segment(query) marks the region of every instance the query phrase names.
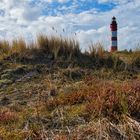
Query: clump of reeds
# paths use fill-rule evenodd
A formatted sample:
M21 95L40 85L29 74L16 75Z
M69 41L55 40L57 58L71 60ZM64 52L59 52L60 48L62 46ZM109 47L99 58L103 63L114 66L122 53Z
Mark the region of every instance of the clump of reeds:
M8 55L10 50L10 45L8 41L4 40L5 41L0 41L0 58L4 58L3 57Z
M89 50L90 54L89 52L90 55L96 57L94 56L103 57L105 53L105 51L103 45L99 42L94 44L93 43L89 46Z
M77 41L74 39L67 38L63 38L55 36L49 36L41 34L39 36L38 34L36 41L32 42L27 44L25 40L23 38L15 39L12 41L11 42L7 41L1 41L0 44L0 52L1 58L3 58L7 56L9 56L13 54L23 54L28 51L27 50L33 53L34 55L34 50L40 50L47 55L52 55L53 58L56 59L59 57L63 57L69 59L71 59L73 56L78 57L81 53L81 52L78 41Z
M45 35L42 35L42 34L37 37L37 42L39 49L43 50L44 51L49 54L51 54L55 57L53 58L56 59L58 58L56 57L63 56L67 58L70 58L70 60L72 56L78 56L81 52L79 45L79 44L76 40L72 39L67 39L53 36L49 37Z

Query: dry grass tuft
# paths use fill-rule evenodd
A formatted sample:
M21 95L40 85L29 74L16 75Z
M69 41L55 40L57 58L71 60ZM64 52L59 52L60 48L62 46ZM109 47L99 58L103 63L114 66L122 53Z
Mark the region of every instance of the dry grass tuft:
M44 51L48 54L52 54L54 57L54 59L56 59L60 56L65 56L63 57L70 58L70 60L73 55L75 56L78 56L81 52L79 47L79 43L73 39L65 39L65 38L63 39L59 37L52 36L50 37L43 35L39 35L37 38L38 45L39 49L40 49Z
M103 46L99 41L98 43L92 44L89 46L90 54L91 56L96 57L97 56L102 58L103 56L104 58L105 51Z

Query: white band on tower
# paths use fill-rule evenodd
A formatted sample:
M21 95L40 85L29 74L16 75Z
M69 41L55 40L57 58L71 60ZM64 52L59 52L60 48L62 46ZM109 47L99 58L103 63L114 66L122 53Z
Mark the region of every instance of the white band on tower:
M112 46L116 46L115 47L117 46L117 41L112 41Z
M112 31L112 37L117 37L117 31Z

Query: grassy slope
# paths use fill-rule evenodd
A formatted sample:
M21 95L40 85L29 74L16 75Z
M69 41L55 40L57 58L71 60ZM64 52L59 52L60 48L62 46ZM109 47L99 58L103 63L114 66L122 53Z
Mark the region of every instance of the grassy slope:
M64 39L54 37L50 38L42 35L38 37L37 43L33 43L27 46L23 39L13 41L11 45L8 41L2 41L0 44L0 51L1 55L0 62L0 131L0 137L4 139L15 139L15 140L28 138L37 139L44 139L48 138L58 140L76 139L80 140L93 139L104 139L108 140L129 139L140 140L140 134L140 75L139 71L140 67L140 55L139 51L131 53L122 52L111 54L104 51L100 44L96 44L94 48L92 45L90 52L82 53L77 42L72 40Z

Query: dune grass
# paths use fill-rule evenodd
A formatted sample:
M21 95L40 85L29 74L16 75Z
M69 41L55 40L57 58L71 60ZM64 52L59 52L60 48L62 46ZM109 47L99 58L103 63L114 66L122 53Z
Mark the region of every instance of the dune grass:
M90 66L94 65L98 68L99 67L103 67L103 66L112 68L117 69L118 65L124 69L128 69L124 65L130 64L131 66L136 65L139 67L139 63L140 55L139 51L134 51L130 53L117 52L112 54L106 51L105 50L102 44L98 42L99 43L92 44L88 46L86 52L82 52L80 48L79 42L74 39L70 38L63 38L55 36L48 36L43 34L39 34L34 42L26 43L26 42L23 38L15 39L14 40L10 42L6 40L1 40L0 43L0 60L2 60L8 58L12 59L16 62L18 61L16 60L23 61L25 60L29 61L28 58L31 58L33 61L33 56L35 59L34 61L36 62L43 61L42 57L47 58L49 58L56 61L62 60L75 61L73 62L77 61L76 63L81 66L83 65L84 66L89 64ZM38 59L37 61L36 59L37 57Z
M10 42L5 40L0 40L0 121L0 139L9 140L38 139L43 140L47 139L54 140L87 140L92 139L103 140L101 139L110 140L129 139L136 140L140 139L140 76L140 55L139 51L124 52L124 51L112 53L106 51L101 43L96 43L89 46L89 51L83 52L81 51L79 43L74 39L64 38L53 36L48 36L40 34L34 42L28 43L22 38L16 39Z
M67 58L71 59L72 56L78 56L81 52L78 41L77 41L73 39L59 38L61 37L51 36L49 37L45 35L41 34L39 36L38 34L36 41L32 42L27 44L26 41L22 38L16 39L11 42L7 41L1 41L0 44L0 49L1 59L16 53L19 54L24 54L27 50L31 52L34 52L34 49L36 49L40 50L48 55L53 55L54 59L58 59L56 58L60 56L65 56Z

